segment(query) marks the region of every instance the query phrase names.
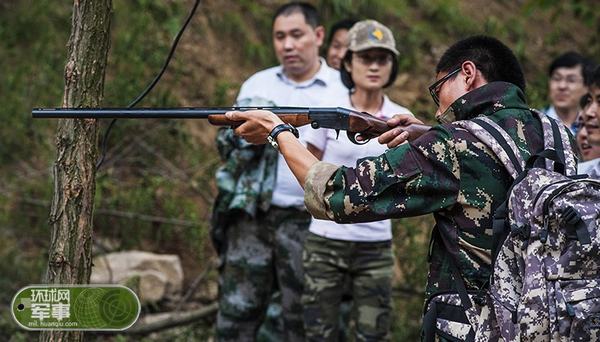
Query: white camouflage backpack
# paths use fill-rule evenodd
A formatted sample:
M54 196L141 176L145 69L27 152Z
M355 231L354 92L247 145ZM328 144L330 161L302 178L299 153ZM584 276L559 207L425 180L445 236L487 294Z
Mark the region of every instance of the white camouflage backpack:
M508 192L507 201L495 211L493 223L492 272L489 288L485 296L486 306L476 305L471 294L459 294L464 287L459 285L458 297L454 297L455 304L465 309L462 330L444 331L444 327L451 327L448 321L436 320L436 334L448 340L463 341L484 341L501 339L508 341L600 341L600 181L576 174L576 165L569 138L564 128L538 111L532 110L541 119L544 135L544 150L524 161L511 137L496 122L484 117L458 123L490 148L515 180Z

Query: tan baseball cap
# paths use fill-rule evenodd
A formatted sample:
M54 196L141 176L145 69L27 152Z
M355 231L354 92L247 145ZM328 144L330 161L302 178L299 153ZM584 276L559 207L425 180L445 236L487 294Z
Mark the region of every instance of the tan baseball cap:
M364 20L356 23L348 32L349 50L355 52L361 51L374 48L382 48L390 51L398 57L399 53L396 47L395 40L391 31L391 30L382 24L374 20Z

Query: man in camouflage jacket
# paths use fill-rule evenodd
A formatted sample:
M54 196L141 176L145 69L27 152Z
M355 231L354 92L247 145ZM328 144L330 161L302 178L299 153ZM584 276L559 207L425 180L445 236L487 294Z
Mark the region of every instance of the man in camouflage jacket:
M340 168L324 163L316 164L306 178L307 206L312 215L318 218L334 220L338 222L361 222L434 213L436 224L430 259L431 264L426 291L427 295L455 288L449 259L446 250L456 258L468 288L479 289L485 286L490 274L490 254L492 235L492 216L495 210L506 198L508 188L512 182L510 176L490 150L469 132L452 124L444 124L435 127L417 140L389 150L382 156L361 160L355 168ZM451 105L455 113L462 120L484 115L506 129L517 143L525 158L543 146L541 125L528 109L521 89L513 84L505 82L491 82L466 94Z
M541 124L527 106L524 94L525 82L519 63L510 49L492 37L476 36L459 41L446 51L437 66L437 80L430 88L431 95L439 107L436 116L443 124L435 127L410 143L403 143L409 135L396 128L382 135L378 140L392 148L382 155L359 160L355 168L341 167L312 159L291 134L280 134L277 138L281 152L300 183L305 189L305 204L315 218L334 220L341 223L370 221L433 213L436 221L430 248L430 266L426 291L428 297L439 292L456 290L457 277L462 278L468 292L485 289L491 271L492 221L494 211L506 198L508 188L512 182L511 177L490 149L467 131L459 127L454 121L486 116L508 132L515 141L524 159L543 148L543 136ZM243 113L233 112L226 114L232 119L248 121L235 131L253 143L263 143L266 134L281 123L275 115L263 112ZM389 126L411 123L411 118L399 117L388 121Z

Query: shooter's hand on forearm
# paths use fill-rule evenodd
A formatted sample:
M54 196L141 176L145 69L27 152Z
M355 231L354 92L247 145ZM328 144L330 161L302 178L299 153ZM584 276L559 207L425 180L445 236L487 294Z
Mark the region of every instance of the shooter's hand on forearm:
M278 125L284 123L279 117L270 111L262 110L251 110L247 111L236 111L228 112L225 114L228 119L234 121L243 121L243 123L234 130L235 134L240 136L250 143L257 144L262 144L266 143L266 139L270 132Z
M408 132L405 132L401 127L407 126L411 124L418 124L423 125L423 122L411 115L405 114L398 114L393 117L387 121L388 127L396 127L382 134L378 138L378 142L381 144L386 144L390 148L395 147L403 143L408 140L409 136Z

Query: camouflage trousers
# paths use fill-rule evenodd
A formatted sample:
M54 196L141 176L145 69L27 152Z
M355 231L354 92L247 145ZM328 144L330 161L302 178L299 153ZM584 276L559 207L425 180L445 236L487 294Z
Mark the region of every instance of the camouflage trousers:
M350 283L353 301L352 316L355 341L381 341L390 339L391 289L393 262L391 241L377 242L353 242L328 239L309 233L306 239L303 260L305 272L305 288L302 298L302 304L304 308L304 323L307 341L337 341L339 337L338 323L344 283L348 279Z
M263 322L272 295L278 283L281 294L281 304L283 327L286 341L304 341L304 335L301 299L303 283L302 250L308 226L310 222L310 216L307 212L294 209L272 207L265 213L259 213L255 219L245 215L226 228L225 239L226 247L222 256L222 265L219 280L219 309L216 325L216 341L255 341L258 330Z

